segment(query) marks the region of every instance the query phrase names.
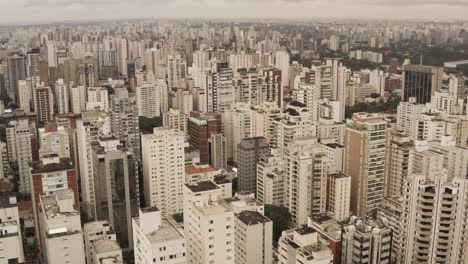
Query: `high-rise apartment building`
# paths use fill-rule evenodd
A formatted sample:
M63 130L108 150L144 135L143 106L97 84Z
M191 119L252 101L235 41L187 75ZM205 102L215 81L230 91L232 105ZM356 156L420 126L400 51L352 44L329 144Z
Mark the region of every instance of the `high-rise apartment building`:
M33 100L34 110L37 114L38 121L40 124L44 124L48 122L53 120L54 116L54 100L53 93L51 87L47 86L38 86L33 89Z
M18 100L19 108L27 113L33 112L32 111L32 81L33 80L30 79L26 80L19 80L18 83Z
M55 84L55 99L57 111L58 114L62 114L70 112L69 99L70 101L69 94L69 90L67 85L65 84L63 79L58 79Z
M395 130L391 130L388 135L387 139L386 148L386 153L384 195L385 197L389 197L402 196L403 192L404 182L405 179L408 175L409 170L409 166L410 153L413 148L413 141L407 136Z
M261 157L265 156L270 154L270 150L269 146L266 142L266 139L262 137L254 137L252 138L246 138L242 139L237 148L237 162L239 185L239 191L245 192L256 193L257 181L257 164Z
M44 195L40 197L40 211L39 221L41 233L40 235L44 262L50 264L61 264L65 263L76 264L81 264L85 262L85 256L83 239L80 216L79 212L74 202L74 195L72 190L62 190L50 195Z
M223 134L219 133L211 133L209 140L208 138L209 156L209 164L215 169L226 169L227 167L227 141Z
M235 226L234 217L234 211L230 210L226 206L222 201L222 193L220 187L210 181L204 181L193 184L184 186L184 228L186 243L186 248L187 262L196 264L211 263L222 263L231 264L235 263L235 235L234 230Z
M175 109L170 108L168 112L164 112L163 115L163 126L165 127L172 128L180 132L184 133L187 139L188 137L188 116L185 114L176 109Z
M86 110L86 87L84 86L75 86L72 84L70 84L70 107L72 112L76 114L78 114Z
M235 91L234 84L233 80L234 76L233 70L226 65L222 63L218 63L216 67L216 71L212 73L208 78L207 93L207 110L210 112L221 112L230 107L235 101Z
M271 204L276 206L280 206L284 205L285 186L284 186L286 174L285 173L285 162L277 149L271 149L271 154L260 157L257 164L257 175L256 198L264 204Z
M69 130L63 126L58 126L55 124L49 124L42 128L39 128L39 143L40 147L39 154L41 157L45 155L55 154L60 158L71 158L71 142L72 142L69 138Z
M275 55L275 67L281 70L281 82L283 87L288 85L289 83L289 73L290 57L287 51L277 51Z
M344 221L348 219L350 215L351 186L351 177L347 175L340 173L334 173L328 175L327 180L327 211L333 213L336 220L340 221Z
M16 120L9 123L6 129L6 134L8 154L10 162L16 162L18 176L19 182L19 192L25 194L31 194L30 171L30 163L33 159L32 142L33 132L31 128L28 120Z
M283 95L282 74L282 70L275 68L268 69L263 69L261 77L261 89L259 95L261 102L272 102L276 103L279 107L283 107Z
M159 117L161 114L162 107L160 106L164 103L161 101L169 99L166 96L162 96L164 93L167 94L167 85L162 82L157 82L155 83L144 83L136 87L136 96L138 112L138 116L144 116L150 118Z
M329 247L321 242L319 234L310 227L304 227L302 228L283 231L278 243L278 264L301 263L313 264L332 263L333 261L333 254Z
M412 174L407 177L405 181L403 209L403 213L401 219L401 246L400 261L406 263L458 263L463 262L466 257L463 249L467 247L465 237L468 231L464 220L467 213L467 199L468 183L466 178L454 177L445 170L433 170L425 174Z
M106 240L116 242L116 234L111 228L108 221L95 221L91 222L85 223L83 229L84 243L87 263L95 263L95 262L99 263L99 257L94 253L106 245L102 242L102 240ZM113 249L112 243L109 249ZM120 245L119 247L117 243L117 245L120 250Z
M170 220L165 216L155 207L139 208L139 216L132 219L134 246L135 264L159 263L164 264L174 263L183 264L187 263L186 260L186 242L181 229L177 225L174 220Z
M263 264L272 264L273 238L273 222L258 211L250 211L246 210L239 213L235 214L235 248L235 263L244 264L254 263Z
M87 99L85 107L87 111L102 111L107 112L110 108L108 92L108 88L106 87L88 87L87 90Z
M252 122L252 111L250 108L249 104L243 103L236 103L224 111L223 116L224 134L227 140L227 154L228 160L236 161L238 156L237 155L237 151L238 146L242 139L247 138L252 136L253 129Z
M175 53L173 54L169 54L167 57L167 67L168 83L168 87L170 90L178 88L178 84L179 80L185 78L187 69L187 65L186 61L180 53Z
M132 151L135 158L139 161L140 159L140 140L139 125L138 110L136 104L136 99L134 94L130 94L126 88L115 88L115 95L112 95L110 116L111 120L111 127L113 135L117 137L120 141L125 142L125 145Z
M0 197L0 219L1 223L0 230L0 263L6 263L4 264L15 263L22 263L25 259L24 257L23 244L21 232L22 229L20 223L17 200L15 196L9 195L5 195Z
M155 128L152 134L142 135L142 152L144 189L146 206L157 207L163 214L170 215L177 213L181 213L183 209L183 201L184 167L184 149L186 145L184 134L173 129L167 128Z
M344 173L351 176L351 188L353 191L351 198L351 209L354 215L364 216L381 205L383 201L384 195L385 148L387 129L387 123L380 114L355 113L346 128L345 143L345 150Z
M265 253L268 252L270 232L265 225L265 233L259 234L256 228L248 228L239 223L239 226L236 225L236 216L244 211L254 211L263 215L264 211L263 205L259 203L255 199L253 194L241 194L231 198L224 199L224 193L222 187L211 181L203 181L191 184L185 184L184 189L184 228L187 251L187 262L200 264L209 263L236 263L236 239L239 238L245 243L239 245L239 250L243 248L261 248L265 247ZM242 258L253 259L257 261L259 255L247 251L242 253ZM250 239L254 233L259 241ZM252 234L246 233L249 231L254 232ZM270 257L265 255L265 259Z
M32 181L31 191L32 205L35 218L36 236L38 239L41 232L39 223L40 219L40 206L39 204L41 195L51 195L63 190L69 190L73 193L74 203L78 209L79 207L79 196L78 179L76 171L73 165L69 162L62 160L55 154L50 154L42 157L41 161L35 162L32 164L31 173L31 183Z
M102 112L84 112L81 119L76 121L76 143L77 157L79 166L79 170L81 189L81 203L82 209L81 213L87 215L89 219L96 220L95 188L93 158L93 154L92 141L98 141L101 136L109 135L110 131L110 123L108 115Z
M342 248L341 263L363 264L380 263L390 263L391 258L392 236L392 230L381 221L365 218L361 219L353 216L348 224L342 226Z
M292 218L292 224L297 227L307 224L308 217L313 214L324 213L326 209L326 200L327 178L328 171L327 164L327 158L316 138L310 137L304 137L293 140L288 146L285 151L286 169L285 192L285 206L288 208Z

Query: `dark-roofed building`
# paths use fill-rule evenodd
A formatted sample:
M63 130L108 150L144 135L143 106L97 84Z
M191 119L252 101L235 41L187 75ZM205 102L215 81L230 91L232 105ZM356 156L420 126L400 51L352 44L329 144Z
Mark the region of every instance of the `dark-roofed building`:
M235 214L235 232L237 245L235 249L236 257L236 263L250 263L271 264L272 262L273 234L272 236L273 226L273 222L269 219L257 211L246 210Z

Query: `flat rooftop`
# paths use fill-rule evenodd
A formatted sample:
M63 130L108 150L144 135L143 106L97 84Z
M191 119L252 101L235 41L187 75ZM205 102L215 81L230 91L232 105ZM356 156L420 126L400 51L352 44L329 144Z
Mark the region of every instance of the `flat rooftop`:
M194 193L207 191L219 189L219 188L221 188L211 181L202 181L197 183L191 184L186 184L187 187Z
M0 208L9 208L16 207L17 205L17 201L16 196L12 195L0 195Z
M266 217L258 212L256 211L243 211L238 214L236 214L236 217L245 224L250 226L251 225L263 224L264 223L272 221Z
M162 242L174 240L183 240L184 238L182 234L165 216L161 216L161 225L159 229L148 234L146 236L148 239L152 244Z
M47 164L45 165L39 162L40 163L34 163L33 165L33 169L31 173L34 174L44 173L62 171L74 169L74 167L71 163L67 162L53 163Z
M329 174L329 177L337 179L345 178L350 177L350 176L340 172L337 173Z
M120 246L117 241L113 240L105 239L98 239L92 243L95 249L96 253L101 254L99 253L111 252L119 250L121 250Z

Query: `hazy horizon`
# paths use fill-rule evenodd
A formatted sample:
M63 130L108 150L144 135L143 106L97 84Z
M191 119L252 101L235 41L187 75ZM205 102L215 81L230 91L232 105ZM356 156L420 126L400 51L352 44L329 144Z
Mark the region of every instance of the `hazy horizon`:
M334 18L347 19L381 19L402 20L404 19L441 21L466 20L468 11L468 0L448 0L444 1L432 0L331 0L233 0L174 0L170 1L154 0L136 0L130 1L108 0L0 0L0 9L4 11L0 23L4 25L63 22L75 22L126 19L150 18L199 19L205 18L210 19L292 19Z

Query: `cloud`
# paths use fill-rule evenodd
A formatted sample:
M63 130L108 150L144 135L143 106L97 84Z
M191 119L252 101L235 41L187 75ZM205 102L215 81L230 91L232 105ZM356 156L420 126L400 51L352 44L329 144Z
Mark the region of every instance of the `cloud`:
M0 9L3 13L0 17L0 23L23 24L38 22L92 20L99 20L104 19L119 20L129 18L227 18L231 19L238 18L276 18L289 19L314 18L321 17L340 18L415 19L465 19L468 12L468 0L0 0Z

